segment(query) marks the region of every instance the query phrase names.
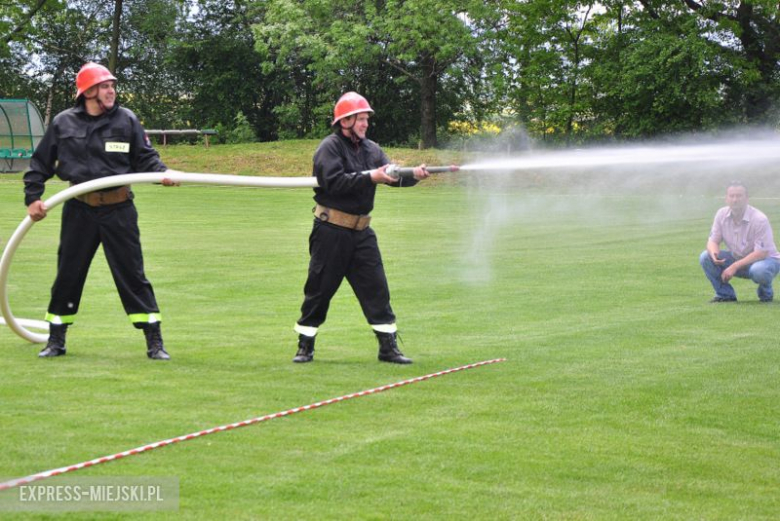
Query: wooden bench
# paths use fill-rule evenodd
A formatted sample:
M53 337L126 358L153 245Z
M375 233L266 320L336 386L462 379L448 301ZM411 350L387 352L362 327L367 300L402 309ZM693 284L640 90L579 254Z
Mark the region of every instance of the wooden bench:
M160 130L157 129L153 130L146 130L147 135L161 135L163 142L162 141L163 146L167 145L167 135L204 135L204 142L206 147L210 147L209 136L215 135L219 134L216 129L203 129L199 130L195 129L186 129L178 130L174 129L168 130Z

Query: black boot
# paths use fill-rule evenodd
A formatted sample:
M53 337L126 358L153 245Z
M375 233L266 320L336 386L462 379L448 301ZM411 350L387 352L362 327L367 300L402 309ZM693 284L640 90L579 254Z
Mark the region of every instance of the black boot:
M49 329L49 338L46 347L37 355L42 358L62 356L66 354L65 338L68 325L66 324L59 325L55 324L50 324Z
M296 363L302 363L311 362L313 358L315 339L317 337L312 337L300 334L298 344L298 350L293 360Z
M162 339L160 323L151 323L142 325L147 344L147 355L150 359L159 360L170 360L170 356L165 350Z
M404 356L402 352L398 349L396 337L396 333L385 333L375 332L379 342L379 349L378 358L380 361L401 364L411 364L412 360Z

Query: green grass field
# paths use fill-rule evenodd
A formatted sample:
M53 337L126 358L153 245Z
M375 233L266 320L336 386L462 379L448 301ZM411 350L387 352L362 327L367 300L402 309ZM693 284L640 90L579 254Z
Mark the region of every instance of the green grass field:
M126 450L149 443L483 360L505 357L507 361L164 448L72 473L73 477L176 477L181 485L179 511L142 514L74 513L74 519L475 519L777 519L780 512L780 384L779 303L759 304L751 281L736 280L739 304L708 305L712 292L697 263L722 195L707 188L659 189L646 180L641 190L566 190L555 182L472 182L463 174L402 190L379 187L373 225L379 237L406 354L416 361L408 367L376 362L376 343L347 284L340 289L318 338L314 364L293 364L296 321L306 274L312 201L310 189L135 186L147 270L164 315L163 332L171 363L147 361L142 334L128 324L101 251L93 263L77 323L69 332L66 358L37 360L38 349L3 327L0 387L0 482ZM60 208L32 229L15 258L8 287L15 316L42 320L54 274ZM228 171L247 150L265 158L256 173L308 173L314 142L296 142L275 156L269 145L235 148L168 147L161 152L171 167L192 171ZM24 216L20 175L0 176L0 237L3 245ZM750 200L780 225L780 191L766 191ZM35 519L47 513L0 513L0 517ZM407 150L406 162L440 160ZM52 182L48 195L65 184Z

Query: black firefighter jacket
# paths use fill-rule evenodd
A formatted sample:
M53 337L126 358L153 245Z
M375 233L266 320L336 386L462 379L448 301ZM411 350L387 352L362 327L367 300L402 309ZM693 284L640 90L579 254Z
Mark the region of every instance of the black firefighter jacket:
M24 175L25 191L25 206L40 199L44 191L44 183L56 174L60 179L75 184L109 176L142 172L161 172L167 169L156 150L152 147L139 121L133 112L116 104L106 113L96 117L89 115L82 103L66 110L56 116L36 148L27 171Z
M319 187L314 189L316 202L324 206L357 215L367 215L373 210L376 186L367 175L360 172L375 169L389 163L389 159L376 143L368 139L362 139L356 145L347 137L340 133L334 133L324 139L315 152L313 174L317 179ZM412 186L418 182L413 179L399 179L393 186Z

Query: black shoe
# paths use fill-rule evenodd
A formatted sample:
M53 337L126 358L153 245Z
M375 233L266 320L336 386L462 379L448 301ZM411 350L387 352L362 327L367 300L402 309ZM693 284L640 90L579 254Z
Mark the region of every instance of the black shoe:
M161 330L160 323L153 323L149 324L143 324L143 330L146 338L147 346L147 357L154 360L170 360L170 356L165 350L161 334Z
M68 325L64 324L60 325L56 324L50 324L49 328L50 330L49 338L46 347L42 350L41 350L38 356L42 358L64 356L66 353L65 338Z
M414 362L412 360L404 356L397 346L396 333L385 333L375 332L379 342L379 347L378 360L380 361L399 364L410 364Z
M40 350L38 357L42 358L62 356L66 355L66 350L64 347L52 346L47 345L41 352Z
M293 360L294 363L303 363L312 362L313 357L315 338L300 334L299 337L298 350Z
M765 298L760 298L760 302L765 303L770 303L773 301L773 297L767 297Z
M155 360L170 360L170 356L165 350L163 346L158 349L154 350L147 350L147 354L148 358Z
M734 297L725 297L715 296L708 302L713 303L734 302L736 302L738 298Z

